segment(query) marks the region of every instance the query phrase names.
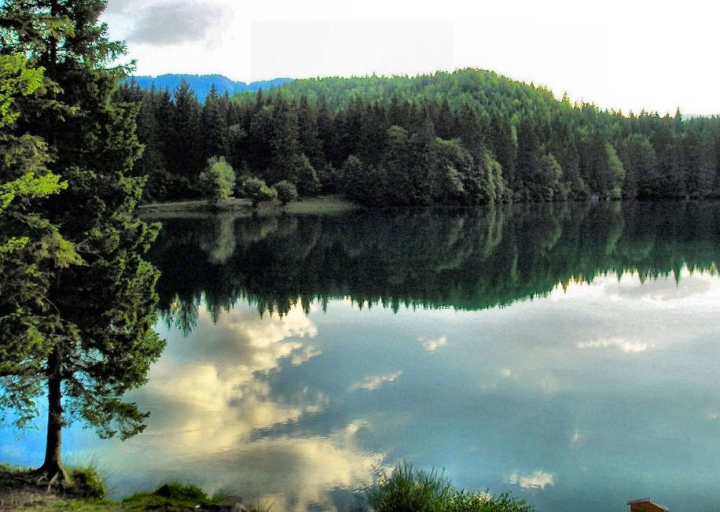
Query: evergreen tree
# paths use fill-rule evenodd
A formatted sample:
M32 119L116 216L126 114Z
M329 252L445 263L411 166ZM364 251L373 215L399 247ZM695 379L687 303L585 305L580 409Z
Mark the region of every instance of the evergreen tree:
M318 168L324 165L325 161L323 153L322 141L319 137L319 130L316 110L309 102L307 96L303 95L300 99L300 102L297 110L300 151L307 156L311 164L314 168Z
M165 154L168 170L176 175L185 191L186 198L199 195L198 177L204 168L204 164L207 160L204 156L203 144L201 136L201 107L194 93L187 82L183 80L173 94L173 106L168 131L169 135L165 149Z
M320 192L329 193L356 186L344 187L339 169L353 154L361 161L364 172L387 180L388 188L376 197L383 204L416 205L463 201L475 204L495 200L547 199L549 192L541 191L556 163L562 170L561 181L551 186L553 199L586 199L591 196L620 198L701 197L720 191L720 118L684 120L679 112L673 117L644 113L627 117L618 112L602 111L588 102L572 106L566 95L559 103L547 89L516 82L488 71L467 69L449 73L409 77L332 78L294 81L273 92L241 93L232 102L211 93L201 115L203 137L200 163L191 164L196 174L211 154L224 154L235 169L245 168L270 183L288 179L305 195ZM147 155L140 163L154 188L157 181L167 182L168 197L191 198L192 178L156 180L151 169L144 170L155 145L146 127L144 102L139 127ZM165 113L166 100L160 92L154 102L163 155L177 159L174 124L193 114ZM459 140L474 162L468 171L444 163L439 141ZM649 140L656 159L654 170L633 168L634 164L651 161L645 144L628 144L635 134ZM541 160L551 154L556 162L545 159L541 170ZM630 155L630 145L641 153ZM457 178L462 184L463 193L459 193ZM166 166L174 172L174 163Z
M14 406L18 423L27 422L38 414L34 399L42 390L48 394L47 441L44 462L37 472L50 480L67 477L61 462L62 427L74 418L82 419L104 438L118 433L122 438L141 432L146 414L121 398L129 390L143 383L150 365L160 354L164 344L153 330L156 297L154 287L158 272L141 258L157 232L134 216L134 208L141 194L142 180L128 177L141 151L135 132L136 105L115 104L110 100L126 69L108 67L123 50L122 44L107 40L104 26L97 21L106 3L100 0L6 0L0 7L1 54L22 53L33 66L43 66L47 86L44 101L24 101L15 129L42 138L53 158L52 169L68 186L61 194L49 197L38 212L57 229L65 255L74 252L73 264L35 269L44 289L41 298L2 320L3 369L2 378L4 404ZM63 115L48 115L47 104L63 110Z
M440 170L437 164L437 151L436 132L428 111L425 109L422 123L417 132L412 135L409 142L410 160L409 167L411 174L413 195L410 199L410 204L418 206L423 205L428 206L434 203L436 197L442 195L440 191Z
M622 195L622 186L626 176L626 172L620 159L613 145L609 143L606 143L605 148L611 182L610 197L615 200L621 199Z
M526 118L520 124L517 133L518 146L517 155L517 163L515 179L508 184L516 193L521 200L525 200L530 199L530 188L528 184L533 181L533 177L539 172L540 163L539 158L539 143L534 129L530 120Z
M416 194L415 185L412 172L409 147L410 141L407 130L399 126L391 126L387 131L387 145L382 157L381 166L386 176L389 186L386 197L389 204L401 206L410 205L412 199Z
M490 140L491 150L502 167L505 178L509 183L515 182L515 172L517 149L517 136L513 137L513 130L509 118L501 113L496 113L491 117L490 134Z
M715 174L714 150L711 137L701 133L697 130L691 129L686 132L681 140L681 173L686 179L685 187L687 194L694 198L701 198L711 193Z
M30 133L17 133L16 122L21 116L17 103L26 96L37 95L39 100L43 81L42 70L29 67L25 55L18 53L0 56L0 132L0 150L3 156L0 160L0 291L0 387L9 392L0 395L0 407L9 408L13 406L13 376L28 371L41 371L38 360L32 358L36 331L41 321L42 307L36 313L36 306L43 301L48 292L49 282L48 275L57 269L81 262L71 244L62 238L56 226L51 223L42 210L41 200L66 188L67 184L46 168L50 159L47 146L42 139ZM29 399L28 394L20 397L21 401Z

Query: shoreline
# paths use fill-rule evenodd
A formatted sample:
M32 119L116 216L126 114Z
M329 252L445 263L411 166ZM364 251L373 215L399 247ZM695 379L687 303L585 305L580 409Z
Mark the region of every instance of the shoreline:
M359 208L359 206L339 196L330 195L307 198L291 202L284 206L277 200L261 203L257 207L253 207L250 200L246 198L234 198L222 202L216 206L212 206L205 200L195 200L142 204L137 207L137 213L144 218L172 218L205 216L209 214L222 214L229 213L240 216L275 216L284 214L303 215L323 215L343 213Z
M31 469L0 463L0 512L12 510L33 511L53 510L60 511L90 512L112 510L120 510L141 512L153 510L158 511L235 510L234 505L243 503L241 496L231 495L217 495L209 496L200 488L192 484L166 483L154 491L136 493L123 499L108 499L106 485L93 467L81 468L66 468L72 482L63 486L59 484L40 481ZM258 506L244 505L239 510L247 510L251 512L259 512Z

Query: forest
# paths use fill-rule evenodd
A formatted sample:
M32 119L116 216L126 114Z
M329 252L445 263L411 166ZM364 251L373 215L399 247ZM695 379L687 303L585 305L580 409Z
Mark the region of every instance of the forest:
M299 79L268 90L220 95L212 88L202 104L186 81L173 90L144 89L132 81L124 83L114 97L118 104L132 103L141 105L136 127L145 151L135 168L136 175L147 177L144 201L195 199L208 195L205 173L209 159L222 157L234 171L234 186L230 192L237 197L250 196L249 182L270 186L289 181L301 196L340 194L355 202L373 206L475 205L508 202L539 202L597 199L678 199L720 197L720 118L671 116L647 112L625 114L617 111L604 111L589 103L571 103L567 96L558 101L547 88L515 81L490 71L467 69L416 76Z

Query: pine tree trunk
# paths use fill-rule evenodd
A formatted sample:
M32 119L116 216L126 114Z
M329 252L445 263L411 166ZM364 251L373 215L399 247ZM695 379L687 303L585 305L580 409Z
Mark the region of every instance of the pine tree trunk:
M62 345L57 343L49 357L47 367L48 389L48 415L47 434L45 458L42 466L36 471L42 478L52 482L58 480L62 482L68 480L68 476L62 465L61 458L63 418L62 397L62 378L61 374L62 360Z

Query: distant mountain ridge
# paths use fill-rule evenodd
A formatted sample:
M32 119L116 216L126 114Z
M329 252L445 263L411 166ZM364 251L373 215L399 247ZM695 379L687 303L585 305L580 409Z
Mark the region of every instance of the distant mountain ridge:
M267 89L287 84L293 80L288 78L278 78L270 80L248 83L231 80L220 74L206 75L176 74L164 74L156 77L146 76L135 76L127 78L128 82L134 81L141 89L149 89L153 87L157 90L167 89L171 91L175 90L184 79L196 95L199 101L203 102L214 83L219 95L227 93L231 96L237 92L243 92L247 91L254 92L260 89Z

